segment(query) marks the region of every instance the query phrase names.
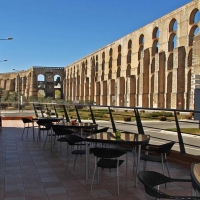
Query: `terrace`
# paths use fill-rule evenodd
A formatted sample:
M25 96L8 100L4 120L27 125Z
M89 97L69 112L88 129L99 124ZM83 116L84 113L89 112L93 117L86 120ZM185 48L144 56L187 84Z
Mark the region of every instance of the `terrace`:
M90 190L91 180L85 181L85 156L78 157L76 167L77 168L73 169L73 159L70 163L67 170L65 170L67 161L66 150L66 146L64 145L55 152L51 152L49 144L43 150L44 136L40 142L33 141L32 133L30 129L28 136L21 139L23 124L20 120L5 120L3 123L3 128L0 134L0 154L1 158L0 167L1 175L0 188L0 199L11 200L36 200L55 199L59 200L66 199L74 200L87 199L96 199L100 198L109 200L114 199L129 199L140 200L151 199L145 194L143 186L139 183L137 187L134 186L134 178L132 168L131 168L133 160L132 154L129 154L128 177L127 184L126 186L125 165L120 166L120 192L119 196L117 195L116 180L116 171L100 170L100 184L95 183L92 193ZM170 160L169 163L171 175L173 177L189 177L189 173L190 165L185 163ZM191 184L182 184L173 184L168 185L168 189L172 189L174 194L191 195ZM154 163L149 163L147 169L161 172L161 165ZM91 155L90 163L91 167L91 175L93 168L93 160Z

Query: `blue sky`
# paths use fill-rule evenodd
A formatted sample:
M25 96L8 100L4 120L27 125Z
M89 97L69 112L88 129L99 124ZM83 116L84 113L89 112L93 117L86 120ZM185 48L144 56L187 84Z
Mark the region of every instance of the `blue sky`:
M180 7L192 1L190 0L169 0L165 1L155 0L151 1L147 0L125 0L123 1L115 0L30 0L1 0L0 15L0 38L14 37L12 41L0 41L0 60L8 59L8 62L0 62L0 73L12 72L14 67L17 70L25 70L33 66L60 67L64 67L87 55L120 38Z

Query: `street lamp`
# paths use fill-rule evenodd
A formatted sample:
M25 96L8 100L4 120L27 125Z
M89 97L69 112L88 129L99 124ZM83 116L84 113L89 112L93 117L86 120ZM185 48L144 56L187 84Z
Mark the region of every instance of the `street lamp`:
M13 38L9 37L8 38L2 39L0 39L1 40L13 40Z

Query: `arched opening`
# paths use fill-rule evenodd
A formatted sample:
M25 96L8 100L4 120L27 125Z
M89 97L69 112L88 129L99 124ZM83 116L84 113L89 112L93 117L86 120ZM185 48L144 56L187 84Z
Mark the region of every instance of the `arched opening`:
M199 27L196 25L194 25L191 29L189 35L189 44L187 45L192 46L193 46L193 43L194 37L199 31Z
M54 93L55 99L61 99L61 91L57 89L55 89L55 95Z
M170 36L168 44L168 51L170 51L168 52L173 51L173 49L177 47L177 37L175 33L172 33Z
M152 56L155 56L156 52L157 54L159 50L158 51L159 45L157 38L153 43L152 48Z
M128 45L128 49L132 49L132 40L129 40Z
M173 68L173 53L171 53L168 58L167 66L167 70L172 70Z
M169 32L176 32L177 30L177 23L176 19L173 18L170 23L169 26Z
M198 9L196 8L191 12L189 22L190 26L191 25L195 23L198 23L200 20L200 13Z
M155 27L152 34L152 39L158 39L159 37L159 28L157 27Z
M59 75L55 75L54 78L54 88L61 88L61 77Z
M37 96L43 98L46 96L45 91L45 76L43 74L39 74L37 78L38 87L38 91Z
M139 45L143 45L144 43L144 35L142 33L139 38Z

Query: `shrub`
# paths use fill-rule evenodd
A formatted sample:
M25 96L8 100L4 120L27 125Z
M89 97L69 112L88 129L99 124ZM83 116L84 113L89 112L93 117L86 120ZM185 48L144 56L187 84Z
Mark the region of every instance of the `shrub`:
M193 116L194 118L194 112L190 112L191 119Z
M124 121L126 122L131 121L131 117L124 117Z
M162 121L166 121L167 119L167 117L165 116L159 116L159 120Z
M185 119L189 119L187 120L192 119L192 116L190 115L185 115Z
M144 117L153 118L159 118L160 116L171 117L173 116L173 113L171 112L147 112L143 114Z

